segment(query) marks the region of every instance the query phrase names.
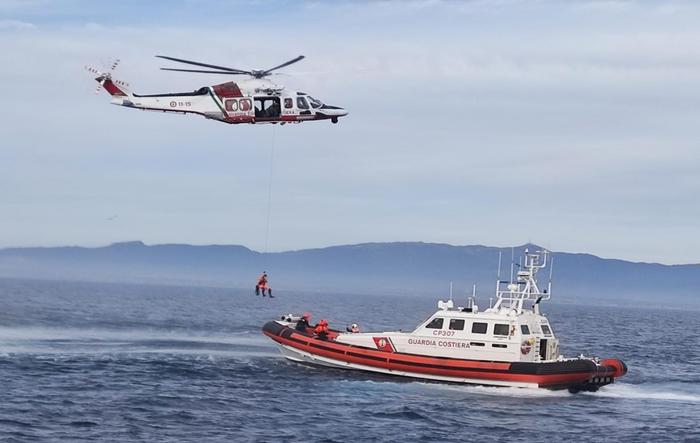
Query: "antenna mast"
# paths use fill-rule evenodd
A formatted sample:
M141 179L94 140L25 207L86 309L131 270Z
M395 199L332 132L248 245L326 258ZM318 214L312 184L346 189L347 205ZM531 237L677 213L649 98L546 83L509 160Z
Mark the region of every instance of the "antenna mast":
M547 259L550 251L545 250L530 252L525 249L516 277L516 282L511 276L511 282L505 282L497 281L496 298L496 302L493 308L497 310L505 308L514 310L518 314L522 312L526 300L532 302L535 312L539 313L539 302L542 300L549 300L551 295L551 286L552 272L550 264L550 277L549 288L542 292L539 288L536 278L536 273L547 266ZM514 258L511 263L511 270L515 264ZM507 283L506 287L502 289L502 285Z

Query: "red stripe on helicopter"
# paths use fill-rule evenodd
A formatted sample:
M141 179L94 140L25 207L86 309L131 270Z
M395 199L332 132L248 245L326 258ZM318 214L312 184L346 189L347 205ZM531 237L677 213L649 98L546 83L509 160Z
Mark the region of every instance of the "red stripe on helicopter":
M232 82L228 82L222 84L216 85L212 87L217 96L221 98L236 97L244 97L240 89L236 83Z
M108 78L102 83L104 88L110 95L115 96L128 96L120 89Z

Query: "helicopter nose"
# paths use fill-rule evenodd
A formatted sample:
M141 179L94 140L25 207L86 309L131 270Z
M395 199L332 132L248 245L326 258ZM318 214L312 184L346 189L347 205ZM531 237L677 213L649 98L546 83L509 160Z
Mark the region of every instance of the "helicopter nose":
M327 105L323 105L321 109L321 112L326 115L336 117L340 117L348 115L348 111L343 108L335 106Z

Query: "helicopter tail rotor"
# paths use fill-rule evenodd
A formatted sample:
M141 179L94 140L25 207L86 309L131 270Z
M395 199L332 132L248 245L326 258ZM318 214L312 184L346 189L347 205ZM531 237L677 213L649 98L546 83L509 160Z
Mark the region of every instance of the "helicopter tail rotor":
M99 94L103 88L111 95L116 96L125 96L129 95L128 91L129 85L128 83L120 80L112 79L112 75L120 63L120 59L115 59L111 64L109 68L104 71L102 71L90 66L84 66L84 69L93 74L98 76L94 79L99 83L95 90L95 94Z

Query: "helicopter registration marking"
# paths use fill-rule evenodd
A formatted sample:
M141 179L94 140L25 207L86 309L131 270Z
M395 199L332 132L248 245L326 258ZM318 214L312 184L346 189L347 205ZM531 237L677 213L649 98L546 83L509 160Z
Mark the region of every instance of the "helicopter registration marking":
M170 103L170 107L179 107L177 106L185 107L189 107L191 106L191 102L187 101L188 102L176 101L171 101Z

